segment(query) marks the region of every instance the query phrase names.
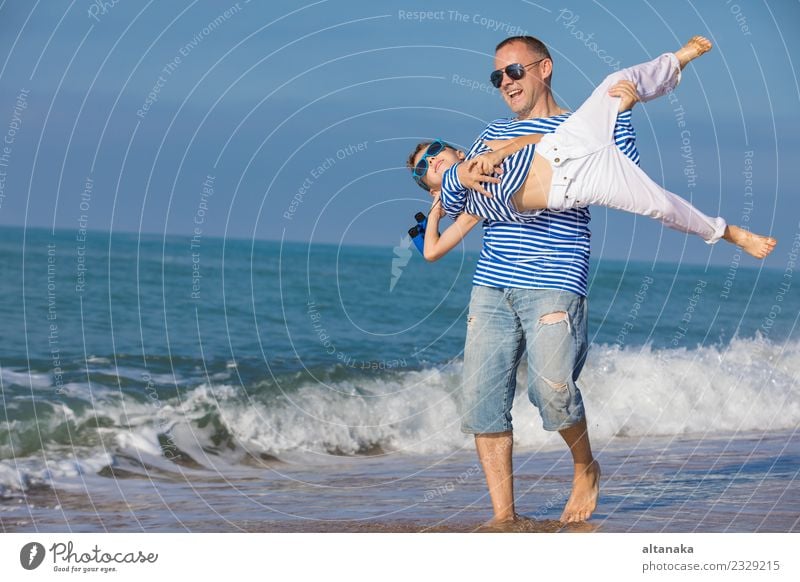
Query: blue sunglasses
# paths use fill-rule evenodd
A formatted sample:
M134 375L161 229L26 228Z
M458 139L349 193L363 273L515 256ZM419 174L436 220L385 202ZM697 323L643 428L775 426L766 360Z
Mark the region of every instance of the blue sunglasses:
M443 151L449 145L444 142L436 138L426 149L422 157L417 163L413 169L412 176L418 185L425 190L429 192L429 188L422 182L422 179L426 174L429 168L428 158L434 157Z

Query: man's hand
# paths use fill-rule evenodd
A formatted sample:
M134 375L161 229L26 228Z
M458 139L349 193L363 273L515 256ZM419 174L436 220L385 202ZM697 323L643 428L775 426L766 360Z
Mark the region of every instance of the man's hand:
M475 162L475 158L461 163L457 167L457 175L463 187L474 190L488 197L492 197L492 194L483 187L481 183L492 183L499 184L501 179L485 174ZM490 173L494 172L491 169Z
M630 110L639 101L639 97L637 93L635 84L633 82L626 80L621 80L609 89L608 94L613 97L619 97L620 99L619 112Z

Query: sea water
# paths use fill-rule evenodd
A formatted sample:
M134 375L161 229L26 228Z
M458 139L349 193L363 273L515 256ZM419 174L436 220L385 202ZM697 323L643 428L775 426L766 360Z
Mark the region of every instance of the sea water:
M0 233L1 290L0 379L0 519L9 529L55 526L83 529L146 528L133 514L161 529L216 530L218 523L248 523L257 530L301 520L317 524L405 517L425 521L430 512L480 519L489 507L469 437L459 430L454 394L459 388L469 295L477 254L458 251L430 265L408 244L385 248L90 232L82 242L71 232L9 228ZM593 261L589 289L591 351L580 381L597 450L619 461L618 475L641 474L646 460L629 456L631 450L661 451L660 446L691 459L698 443L717 443L706 463L713 467L732 450L771 464L759 465L765 486L798 476L797 426L800 422L800 354L797 330L800 294L789 270L762 269L730 246L721 266ZM527 400L523 365L514 412L516 465L538 485L529 488L544 516L557 517L559 504L543 483L569 468L559 436L543 432L537 413ZM19 513L45 490L39 513ZM798 525L784 516L779 532Z

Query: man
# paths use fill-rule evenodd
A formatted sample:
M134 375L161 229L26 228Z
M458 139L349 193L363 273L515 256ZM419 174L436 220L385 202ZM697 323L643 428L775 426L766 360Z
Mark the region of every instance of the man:
M478 190L469 190L465 210L440 237L436 228L426 229L424 253L427 259L434 260L452 248L478 220L477 215L490 219L510 216L524 223L544 209L563 210L568 208L597 205L623 210L660 220L667 227L699 236L709 244L724 240L741 247L755 258L763 259L775 248L776 240L727 223L722 217L713 218L704 214L684 199L665 190L620 151L613 137L621 101L611 95L619 81L626 80L635 84L634 99L649 101L672 91L679 82L682 70L688 63L711 49L712 45L705 37L695 36L675 53L665 53L656 58L609 75L577 111L550 133L533 133L510 139L484 142L493 149L468 160L466 173L459 169L458 178L462 183L477 180L497 184L496 171L503 173L506 182L496 197L481 188L487 197L482 197ZM435 197L441 193L443 175L467 156L441 140L420 143L409 160L413 179ZM527 175L507 159L524 148L537 144ZM516 131L523 131L531 123L516 123ZM512 65L520 68L511 75L522 78L522 65ZM504 71L497 70L494 77L499 81ZM438 214L434 213L430 220L437 220Z
M528 222L543 209L560 210L575 206L605 206L660 220L664 226L702 237L709 245L725 239L758 259L764 259L773 251L777 242L774 238L756 234L737 226L727 224L722 217L712 218L705 215L683 199L661 188L618 150L611 130L597 132L607 143L594 139L579 130L582 135L570 144L558 146L545 141L544 134L536 133L506 140L486 141L486 145L494 149L467 161L471 166L466 180L491 183L500 183L497 173L513 174L518 169L506 166L505 159L525 147L536 144L553 158L559 158L562 178L553 175L554 168L542 169L542 165L551 163L544 154L540 160L535 157L522 186L517 189L503 188L499 198L487 193L488 199L479 204L474 203L440 234L439 225L444 213L439 206L443 174L453 166L466 160L465 153L440 140L420 142L407 163L415 182L431 194L434 200L425 231L423 253L426 260L436 261L457 246L489 210L487 220L513 212L521 222ZM578 117L577 112L546 137L563 138L563 130ZM616 124L619 101L613 102L612 129ZM470 190L468 196L474 199L481 194L477 190ZM579 163L568 165L573 159ZM541 162L537 172L537 160Z
M486 221L483 247L473 281L464 358L464 384L459 404L462 417L462 431L474 434L477 452L486 477L495 515L488 525L503 527L517 520L514 503L512 457L513 433L510 413L516 385L516 371L527 346L529 399L539 408L545 430L557 430L571 451L574 469L571 494L562 513L561 522L587 521L596 507L599 490L600 468L592 453L581 395L576 382L585 360L588 341L586 295L589 259L589 211L584 207L560 212L544 211L529 223L512 223L508 217L474 212L495 218ZM494 81L516 118L495 121L486 128L467 154L468 159L485 150L484 140L509 139L534 130L549 133L570 116L556 103L550 88L553 66L547 47L536 38L510 37L496 46ZM443 174L441 198L442 209L455 220L465 209L468 188L480 190L482 185L470 181L464 164L457 164ZM639 161L629 114L619 116L614 137L619 148L635 162ZM503 177L504 188L523 183L531 160L514 162L520 175ZM485 184L490 193L497 192L501 184ZM532 157L531 147L513 155Z

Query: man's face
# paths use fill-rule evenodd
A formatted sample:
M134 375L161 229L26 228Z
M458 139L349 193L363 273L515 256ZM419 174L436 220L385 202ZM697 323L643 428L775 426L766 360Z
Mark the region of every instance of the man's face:
M432 195L441 190L442 178L444 172L460 161L464 159L464 153L449 147L445 147L441 152L434 156L427 157L428 169L422 179L424 183L428 186ZM417 155L414 160L415 165L421 160L426 150L422 149Z
M545 82L551 72L551 62L548 58L533 66L526 67L524 76L518 80L512 80L507 74L503 74L503 80L499 89L508 107L521 119L526 119L531 115L532 111L541 98L549 93L549 88ZM496 53L494 64L495 69L502 69L511 64L518 63L524 66L539 60L541 55L534 53L524 42L512 42L499 49Z

